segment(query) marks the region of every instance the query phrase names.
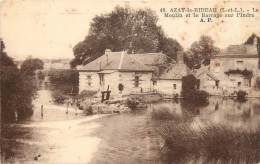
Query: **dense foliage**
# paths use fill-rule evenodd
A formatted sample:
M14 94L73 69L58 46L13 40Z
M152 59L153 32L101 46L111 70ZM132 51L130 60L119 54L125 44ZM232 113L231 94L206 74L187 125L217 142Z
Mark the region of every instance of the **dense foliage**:
M220 49L215 46L214 43L213 39L211 37L202 35L199 40L200 41L195 41L191 46L189 50L186 53L185 57L185 61L188 67L197 69L201 67L201 65L209 65L210 63L210 58L215 55L217 55L220 51Z
M258 155L260 131L258 127L256 131L252 130L244 131L238 128L233 128L223 124L210 124L205 126L199 127L199 131L188 124L183 123L179 123L176 121L168 122L168 124L161 128L161 135L165 142L163 149L163 155L166 156L167 161L185 163L189 163L189 161L201 161L196 163L258 163L259 161L259 155Z
M208 100L207 99L209 95L206 91L199 90L199 80L198 80L192 75L188 75L184 77L183 76L182 83L182 94L183 98L191 103L202 104L207 103Z
M21 68L21 72L26 75L33 76L35 75L35 70L43 69L44 64L43 61L37 58L32 58L30 57L28 58L22 63Z
M240 90L239 92L238 90L237 96L237 100L241 102L245 102L246 100L247 92Z
M50 70L48 74L48 75L50 79L51 85L53 88L52 96L54 100L54 102L59 103L64 103L65 100L69 98L69 96L76 95L78 92L79 75L78 71L74 70Z
M1 118L3 122L10 122L15 120L16 118L20 120L25 118L31 115L33 111L32 110L32 99L35 93L35 86L33 82L32 77L24 75L17 67L14 63L13 59L9 57L5 51L4 50L4 44L2 40L1 41L1 50L0 55L1 61L1 70L0 68L1 74L0 73L1 85Z
M229 75L232 74L240 74L244 76L246 78L251 79L253 76L253 72L249 70L245 69L244 70L236 69L234 70L230 70L225 72L225 74Z
M257 42L259 45L260 41L260 37L259 37L255 34L253 33L247 40L245 43L246 44L254 44L254 39L257 38Z
M77 85L79 81L78 75L79 75L78 71L76 70L50 70L48 74L50 78L51 83L54 84L68 84Z
M101 15L94 17L90 25L90 29L88 34L83 41L79 42L73 49L75 58L71 62L71 66L74 67L78 65L87 63L104 54L105 49L110 49L113 51L120 51L125 50L129 53L137 53L158 52L162 52L168 55L169 57L174 58L176 57L176 52L182 49L181 45L175 40L167 37L164 33L161 27L157 25L158 19L154 11L149 9L145 9L134 10L128 7L125 8L121 7L117 7L110 13Z

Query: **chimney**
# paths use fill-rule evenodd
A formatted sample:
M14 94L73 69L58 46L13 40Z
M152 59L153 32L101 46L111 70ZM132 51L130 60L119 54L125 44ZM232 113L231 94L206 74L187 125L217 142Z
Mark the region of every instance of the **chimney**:
M184 62L183 57L183 53L185 52L181 51L177 51L177 59L176 60L177 64L183 64Z
M108 52L113 52L109 49L105 49L105 54L110 53Z
M106 64L108 64L108 54L112 51L110 49L106 49L105 51L106 59Z

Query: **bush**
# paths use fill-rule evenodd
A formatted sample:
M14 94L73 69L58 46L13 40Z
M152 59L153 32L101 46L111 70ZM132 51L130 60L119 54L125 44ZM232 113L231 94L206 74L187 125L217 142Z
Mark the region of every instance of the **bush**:
M182 95L184 99L190 102L192 102L196 104L204 104L208 102L208 96L209 96L208 92L200 90L198 90L200 81L198 80L192 75L188 75L188 76L183 77L182 82Z
M197 104L195 105L200 105L207 104L208 102L209 93L205 91L201 90L190 90L186 92L185 95L184 100L188 101L190 103Z
M237 96L237 100L241 102L247 101L246 100L247 93L244 91L240 91L242 90L238 91Z
M44 72L43 71L39 71L38 74L39 81L40 80L44 80L45 76Z
M70 93L74 94L78 94L79 75L79 74L77 70L50 70L48 73L48 74L50 77L50 81L54 90L58 90L64 94L70 94Z
M69 99L69 97L65 95L61 92L56 90L57 91L52 91L52 94L53 102L57 104L64 104L65 102L65 100Z
M175 161L182 163L186 163L182 160L194 158L196 159L203 157L206 163L247 163L257 163L259 159L258 151L260 144L260 128L256 131L243 131L222 125L208 125L204 127L200 127L199 130L195 129L188 124L183 123L179 124L173 123L169 123L160 130L161 135L165 142L163 149L163 153L168 160L172 162Z
M127 107L128 107L133 110L135 110L140 103L142 101L137 97L131 97L127 99L126 102Z
M155 120L167 120L182 121L183 119L181 114L176 113L176 111L172 110L170 110L172 109L166 106L162 106L160 105L155 108L153 108L153 111L151 113L151 118Z
M88 115L92 115L93 113L93 109L90 102L85 102L83 106L83 110L84 114Z
M20 69L22 74L29 76L34 76L35 74L35 70L42 69L43 69L44 65L43 61L37 58L27 58L22 64Z

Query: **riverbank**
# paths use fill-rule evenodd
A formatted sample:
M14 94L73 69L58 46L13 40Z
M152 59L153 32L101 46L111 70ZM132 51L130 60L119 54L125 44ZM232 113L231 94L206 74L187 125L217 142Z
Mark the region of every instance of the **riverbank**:
M162 148L165 143L165 139L161 134L161 127L168 130L167 124L176 131L177 124L170 124L171 119L177 120L188 126L182 126L182 134L188 134L190 127L198 130L206 125L215 125L224 124L232 128L240 130L237 134L241 134L246 138L247 131L251 131L259 128L260 118L260 101L256 99L241 103L230 99L213 98L209 98L209 104L205 106L189 106L180 101L161 101L154 103L148 103L146 110L135 110L119 114L100 114L91 116L77 115L71 112L67 116L63 108L56 109L48 109L49 114L61 117L56 120L46 118L39 121L30 121L23 123L10 124L6 129L8 132L3 142L4 147L3 151L6 163L58 163L91 163L95 164L104 163L110 164L119 163L154 163L168 164L179 159L175 156L172 158L166 158ZM173 140L180 146L184 146L184 150L190 149L189 141L193 141L195 147L197 145L196 138L200 139L196 132L190 134ZM223 139L214 139L218 136L213 129L212 136L213 140L208 139L205 143L209 148L214 148L214 143L212 140L221 142ZM185 156L186 163L196 163L197 160L203 162L204 158L199 156L198 160L189 156ZM200 148L191 151L200 152L208 149ZM224 134L231 134L224 131L221 136L230 139ZM166 113L153 115L157 111ZM170 136L175 133L166 133ZM242 147L251 147L248 144ZM213 153L213 158L218 156ZM171 113L177 113L173 117ZM234 143L236 139L229 142ZM39 108L34 110L41 110ZM157 120L153 118L156 116ZM195 140L188 140L193 138Z
M115 97L109 100L105 100L104 102L100 102L100 101L101 100L96 97L89 97L83 98L78 101L78 108L82 110L86 115L99 114L107 114L118 113L116 114L123 113L127 113L131 111L132 110L137 110L141 108L146 108L148 103L159 101L163 98L160 95L156 94L132 94L127 96L121 97Z
M86 163L90 162L94 155L94 154L98 149L101 139L95 136L90 135L99 129L101 125L97 122L111 115L95 115L71 120L34 122L20 123L5 125L2 127L1 144L1 157L2 163L28 163L32 164L41 163L82 163L83 160L85 164Z

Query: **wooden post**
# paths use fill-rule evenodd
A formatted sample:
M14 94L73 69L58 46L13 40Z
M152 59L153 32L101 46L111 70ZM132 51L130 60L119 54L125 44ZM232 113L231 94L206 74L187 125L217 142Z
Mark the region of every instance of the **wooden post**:
M43 105L41 105L41 118L43 118Z
M68 114L68 113L69 101L67 104L66 114Z
M101 97L101 102L105 101L104 100L104 94L105 94L103 90L101 93L102 94Z

